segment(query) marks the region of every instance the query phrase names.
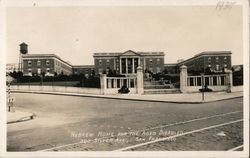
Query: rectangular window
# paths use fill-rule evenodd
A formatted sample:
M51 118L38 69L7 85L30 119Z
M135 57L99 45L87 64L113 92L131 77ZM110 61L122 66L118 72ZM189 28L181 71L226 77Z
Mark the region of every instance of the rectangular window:
M111 79L111 88L114 88L114 79Z
M134 79L130 79L130 87L133 88L134 88Z
M41 61L38 60L37 62L37 66L40 66L41 65Z
M188 78L190 79L190 86L194 86L194 78L190 77L192 78Z
M221 85L225 85L225 77L223 76L221 76Z
M101 59L98 61L100 66L101 64L102 66L102 60Z
M120 79L117 79L117 88L120 88Z
M197 86L201 86L201 77L197 77Z
M28 66L31 67L32 65L32 61L28 61Z
M101 74L103 73L103 69L101 68L98 69L100 75Z
M127 79L123 79L123 86L127 87Z
M217 84L217 77L215 75L213 78L213 85L216 86Z
M216 65L216 71L219 71L219 67L220 69L219 65Z
M205 77L205 82L204 86L207 85L209 85L209 77Z

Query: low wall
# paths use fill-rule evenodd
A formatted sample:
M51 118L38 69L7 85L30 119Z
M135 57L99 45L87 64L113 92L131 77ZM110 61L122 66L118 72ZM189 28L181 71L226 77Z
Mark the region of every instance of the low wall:
M232 92L243 92L243 88L244 90L243 86L233 86L231 89Z
M190 93L193 92L199 92L199 89L201 89L201 86L185 86L185 88L183 88L184 92ZM227 91L228 87L229 86L208 86L209 89L211 89L216 92L219 91Z
M121 88L108 88L105 90L105 94L118 94L118 90ZM129 94L136 94L137 93L136 88L129 88L130 91Z
M36 91L53 92L61 92L74 93L91 94L101 94L101 89L99 88L89 88L75 87L71 87L55 86L38 86L33 85L29 86L23 85L12 85L11 88L13 90L19 90Z

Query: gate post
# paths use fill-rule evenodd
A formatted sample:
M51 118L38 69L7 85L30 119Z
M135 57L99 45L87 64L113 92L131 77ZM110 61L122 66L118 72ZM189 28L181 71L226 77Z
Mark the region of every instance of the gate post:
M231 91L231 89L233 85L233 79L232 74L232 70L227 70L226 75L227 73L226 79L227 77L227 81L226 82L228 87L227 88L227 92L230 93Z
M100 82L101 94L104 94L102 95L106 94L107 82L107 78L106 74L100 74Z
M186 92L187 82L187 66L183 65L180 67L180 90L183 94L184 93Z
M143 81L143 70L141 66L138 66L137 69L137 93L139 94L143 94L144 93L144 89L143 84L144 86Z

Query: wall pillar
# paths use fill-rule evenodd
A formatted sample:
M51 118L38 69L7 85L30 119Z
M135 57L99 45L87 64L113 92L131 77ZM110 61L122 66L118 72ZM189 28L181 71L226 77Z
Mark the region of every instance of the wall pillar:
M144 92L144 87L143 84L144 86L143 81L143 70L141 66L138 66L137 69L137 93L139 94L143 94Z
M134 58L132 58L132 73L135 73L134 68Z
M228 80L226 82L228 87L227 90L228 93L232 92L231 91L231 89L233 85L233 81L232 70L227 70L226 74L227 73L226 79Z
M107 84L107 78L106 74L100 74L100 84L101 90L101 94L104 94L102 95L106 94Z
M180 90L183 94L184 93L186 92L187 82L187 74L188 76L187 71L187 66L183 65L180 67Z
M128 59L127 57L125 61L127 62L125 62L126 64L126 74L128 74Z
M122 62L120 57L119 60L120 61L119 63L120 69L119 67L120 73L121 75L122 73Z

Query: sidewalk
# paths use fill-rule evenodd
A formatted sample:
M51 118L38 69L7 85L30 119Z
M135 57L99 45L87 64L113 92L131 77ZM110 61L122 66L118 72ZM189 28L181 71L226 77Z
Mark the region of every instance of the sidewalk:
M16 111L14 112L7 112L7 121L8 125L10 123L14 123L24 121L26 121L34 118L35 115L31 113L27 112Z
M106 95L86 94L73 93L57 92L34 91L32 91L18 90L14 90L11 92L31 93L45 94L64 95L73 96L92 97L97 98L116 99L127 100L142 101L161 102L172 103L176 103L185 104L190 103L194 104L211 102L228 99L243 97L243 92L234 92L230 93L224 92L208 92L204 93L204 101L202 101L202 93L198 93L172 94L149 94L145 95L131 94L124 94Z

